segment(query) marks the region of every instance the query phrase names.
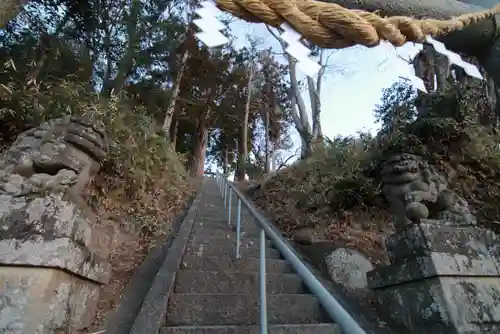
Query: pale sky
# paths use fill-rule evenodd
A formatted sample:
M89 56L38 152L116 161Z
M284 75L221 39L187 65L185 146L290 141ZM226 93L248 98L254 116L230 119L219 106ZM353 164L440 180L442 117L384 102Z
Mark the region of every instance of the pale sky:
M379 103L383 88L388 88L404 73L398 67L409 68L402 60L398 59L397 54L408 60L408 55L414 55L418 50L412 42L398 49L388 45L384 45L372 48L357 46L341 50L333 50L327 52L335 52L330 58L328 64L333 67L325 77L322 88L321 97L322 109L321 118L322 128L325 136L332 138L338 135L346 136L355 134L359 131L368 131L375 132L378 128L373 116L374 106ZM272 47L276 53L282 52L281 46L267 30L264 24L250 23L236 19L229 26L233 35L237 37L235 43L237 47L247 45L246 35L258 37L263 39L262 49ZM298 134L294 134L294 140L297 148L300 142ZM303 93L305 104L309 104L308 95ZM299 77L306 78L303 74L299 72Z

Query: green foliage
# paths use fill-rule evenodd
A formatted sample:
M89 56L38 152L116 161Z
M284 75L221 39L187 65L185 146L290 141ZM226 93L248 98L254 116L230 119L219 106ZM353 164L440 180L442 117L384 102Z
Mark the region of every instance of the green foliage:
M91 92L90 88L76 83L79 79L80 62L71 52L67 52L63 45L57 45L59 57L49 57L44 61L43 68L32 60L37 47L32 45L32 41L28 37L23 43L2 49L0 53L0 61L3 65L2 82L0 89L0 116L1 132L0 140L2 146L9 145L19 133L39 124L46 120L66 114L71 114L81 106L80 96L88 96ZM73 65L63 70L64 63L72 63Z
M376 185L372 179L364 177L362 173L367 166L371 161L374 150L374 139L369 133L361 133L356 137L337 137L332 140L325 138L326 144L323 148L315 150L311 159L314 163L314 168L323 174L317 181L316 187L322 187L321 183L326 182L329 178L330 180L327 190L331 208L333 212L338 213L344 210L354 210L352 209L364 210L374 205L377 197Z
M381 124L380 136L384 136L397 137L405 125L415 120L417 113L414 103L416 98L416 94L412 86L405 82L400 81L393 84L389 89L384 89L380 104L376 105L374 112L375 119Z

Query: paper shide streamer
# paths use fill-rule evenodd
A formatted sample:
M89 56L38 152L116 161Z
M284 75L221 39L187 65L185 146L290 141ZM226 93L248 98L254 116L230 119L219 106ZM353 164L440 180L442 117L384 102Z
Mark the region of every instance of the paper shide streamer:
M222 13L216 6L214 0L207 0L200 3L200 7L195 10L195 13L199 15L201 19L197 19L192 22L201 30L195 36L202 42L209 47L215 47L222 46L230 41L220 32L225 28L224 24L217 20L217 16ZM320 70L321 66L316 62L309 58L311 51L301 43L301 35L294 30L290 25L285 23L281 25L282 31L280 38L287 43L286 52L296 59L298 68L309 76L313 76Z
M321 68L319 64L310 58L309 57L311 50L302 44L301 41L302 36L297 32L287 23L284 23L280 26L283 31L279 37L289 45L285 50L288 54L292 56L297 62L298 68L308 76L311 77L318 73Z
M431 45L432 45L435 51L447 57L450 63L455 65L464 69L465 73L470 76L478 79L483 81L483 77L478 68L474 65L463 60L461 56L447 49L443 43L436 40L430 36L426 36L425 41ZM418 77L413 73L411 71L409 67L404 61L400 60L396 62L396 66L401 74L401 78L402 77L406 79L417 89L427 94L427 90L424 83L422 79Z
M226 28L224 24L217 20L217 16L221 14L221 12L216 6L215 2L210 0L200 2L201 7L196 9L195 13L199 15L200 19L193 20L193 22L200 30L200 32L195 34L198 39L210 48L215 47L221 46L228 43L229 41L227 37L223 35L220 31Z

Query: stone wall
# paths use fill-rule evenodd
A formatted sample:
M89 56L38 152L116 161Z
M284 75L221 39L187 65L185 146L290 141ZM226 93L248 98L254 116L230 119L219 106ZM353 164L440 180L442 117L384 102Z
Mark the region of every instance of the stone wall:
M47 122L20 135L11 148L0 157L0 333L76 333L90 325L97 309L100 286L107 283L110 277L110 267L108 262L109 242L95 223L95 215L86 206L81 194L93 175L99 170L100 163L106 154L106 139L103 130L82 119L69 116Z

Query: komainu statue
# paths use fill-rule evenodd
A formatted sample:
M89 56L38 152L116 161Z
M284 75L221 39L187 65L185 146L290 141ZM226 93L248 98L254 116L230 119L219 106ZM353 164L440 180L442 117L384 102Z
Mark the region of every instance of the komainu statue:
M66 116L45 123L20 135L10 148L0 155L0 333L79 333L91 324L99 301L100 287L108 282L111 274L109 262L109 243L99 227L81 195L83 190L98 170L101 162L106 155L106 139L103 131L90 122L80 118Z
M452 224L465 225L476 224L475 216L470 212L467 201L450 189L447 180L430 165L419 156L403 153L391 156L382 166L382 190L396 216L396 229L402 229L413 223L417 223L422 219L435 219Z

